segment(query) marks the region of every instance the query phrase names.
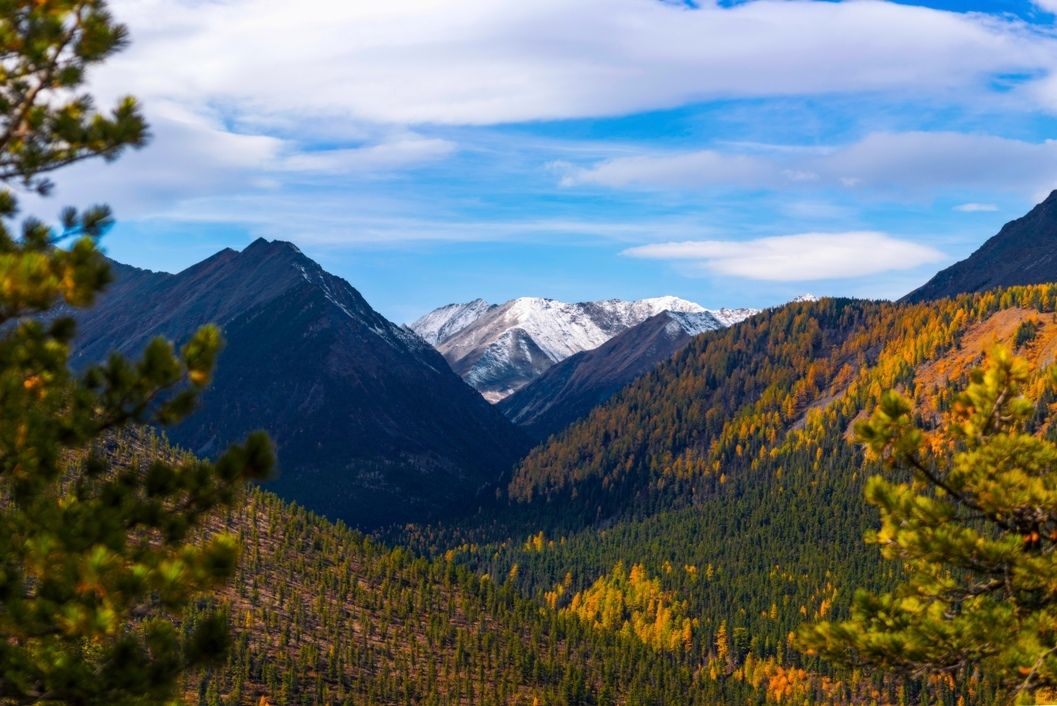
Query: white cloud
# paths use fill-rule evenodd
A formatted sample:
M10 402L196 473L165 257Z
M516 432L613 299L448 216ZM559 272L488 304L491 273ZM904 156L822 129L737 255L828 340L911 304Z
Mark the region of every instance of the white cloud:
M869 189L914 196L931 195L944 190L985 188L1009 191L1044 191L1057 187L1057 141L1051 140L1035 143L987 135L946 132L873 133L859 141L846 145L811 149L753 146L751 154L736 151L744 147L732 144L730 152L704 150L676 153L655 153L609 159L584 168L569 167L560 182L565 186L592 185L654 189L719 187L773 189L816 188Z
M998 207L996 204L988 203L982 203L970 202L955 206L953 210L966 213L989 212L994 212L998 211Z
M1049 74L1057 63L1057 40L1016 20L873 1L835 3L759 0L728 7L705 4L695 11L654 0L408 0L397 2L315 1L309 10L288 0L114 0L114 11L132 27L133 46L100 75L100 85L202 105L219 103L235 113L256 116L328 116L379 123L493 124L506 122L624 114L714 98L859 92L913 94L934 100L977 101L994 74ZM1040 82L1037 99L1048 102L1052 91Z
M944 261L946 256L934 248L904 240L897 239L883 233L858 231L839 233L808 233L769 237L743 241L723 240L688 241L652 244L626 249L623 254L634 257L689 263L694 267L710 273L770 281L809 281L860 277L889 271L911 269L920 265Z
M562 186L595 185L611 187L645 186L652 187L677 187L695 186L744 187L776 186L787 178L776 171L774 163L766 159L740 154L724 154L710 149L659 156L646 155L621 157L605 161L589 169L570 168L560 181Z
M266 193L259 206L268 212L268 202L287 187L309 181L338 185L344 179L373 180L444 159L458 148L452 141L427 137L405 130L377 133L363 146L309 149L293 139L229 131L215 121L178 104L164 101L149 106L152 140L145 150L128 152L113 164L90 162L72 166L58 177L55 198L43 201L28 194L24 199L29 212L46 213L56 208L55 203L87 204L102 201L113 205L119 218L152 216L162 212L177 212L197 199ZM312 200L308 197L301 208L312 210Z
M1035 143L987 135L949 132L905 132L901 133L875 133L856 143L836 149L830 154L817 159L817 169L832 177L857 179L856 186L908 191L945 186L951 188L995 188L1003 190L1022 190L1057 186L1057 141L1051 140Z

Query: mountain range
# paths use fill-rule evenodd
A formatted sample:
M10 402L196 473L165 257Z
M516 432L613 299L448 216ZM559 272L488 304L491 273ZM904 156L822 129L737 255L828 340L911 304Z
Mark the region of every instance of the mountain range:
M1057 354L1057 283L1034 283L1057 246L1042 247L1057 229L1057 195L1012 223L972 255L899 303L810 297L762 311L712 312L678 299L572 304L529 298L494 306L482 300L441 308L407 328L385 320L346 282L326 272L288 243L258 240L241 252L226 250L176 275L114 265L117 280L97 306L81 315L76 361L82 366L114 349L134 355L155 334L182 341L202 322L219 322L228 343L200 411L172 433L172 441L204 455L253 428L266 427L278 443L283 474L268 488L324 518L259 490L213 529L239 532L245 554L236 582L218 597L236 618L237 639L226 666L199 675L187 693L201 703L526 704L678 703L847 704L943 703L981 706L999 701L986 679L900 680L868 670L845 670L799 652L788 636L806 621L847 614L854 589L890 587L899 574L861 536L877 524L877 512L862 499L867 477L882 470L849 441L850 431L887 389L903 389L923 419L936 419L993 342L1005 343L1027 362L1035 390ZM326 519L340 519L373 532L375 540ZM493 406L461 374L502 399Z
M103 359L111 350L136 355L152 337L161 335L180 343L201 325L212 322L220 325L227 345L220 356L214 382L204 396L200 410L169 432L173 441L206 457L254 429L266 428L277 443L281 473L269 486L284 497L333 518L361 527L432 517L469 508L507 472L528 446L523 434L452 372L443 357L417 335L377 314L350 284L326 272L290 243L259 239L239 253L228 248L177 274L151 272L113 263L116 281L96 306L79 314L74 363L82 366Z
M615 336L664 311L707 314L717 327L730 325L756 312L752 309L722 309L710 311L695 303L675 297L667 296L631 301L615 299L571 304L552 299L529 297L517 298L502 304L490 304L480 299L463 304L451 304L432 311L410 324L410 328L438 349L449 362L453 370L491 402L502 400L534 380L553 365L579 352L596 348Z

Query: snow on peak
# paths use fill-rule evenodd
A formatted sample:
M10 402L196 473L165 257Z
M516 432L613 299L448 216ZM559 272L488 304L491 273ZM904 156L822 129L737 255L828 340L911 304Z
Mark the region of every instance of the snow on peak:
M666 327L667 333L672 336L678 335L681 331L691 336L695 336L706 332L720 329L726 326L711 312L706 310L699 312L689 312L667 311L667 315L670 320Z
M523 296L499 306L489 317L481 319L468 336L461 336L444 344L449 345L454 352L470 349L485 343L497 340L507 332L518 330L533 341L550 361L557 362L579 351L597 347L614 334L594 309L591 303L570 304L556 300Z
M493 306L479 298L463 304L454 303L436 309L421 317L409 325L410 329L414 331L423 339L434 346L458 333L473 323Z
M700 313L708 311L699 304L677 297L671 295L644 299L632 303L648 307L654 311L654 315L663 311L690 313Z
M535 297L523 297L512 300L490 311L460 333L440 342L441 350L460 358L476 347L497 341L507 333L513 331L530 338L550 361L557 362L578 352L598 347L617 334L663 311L673 311L698 313L706 310L696 303L670 296L631 301L614 299L590 302L568 303L555 299Z
M819 297L811 293L805 293L795 297L791 301L791 303L806 302L815 302L819 301Z
M760 309L746 307L732 308L724 308L712 310L708 310L724 327L728 327L740 322L760 312Z

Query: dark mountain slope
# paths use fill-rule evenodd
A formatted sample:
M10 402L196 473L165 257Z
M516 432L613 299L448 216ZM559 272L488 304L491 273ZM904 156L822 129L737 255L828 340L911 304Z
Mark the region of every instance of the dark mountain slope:
M449 369L442 356L414 334L379 315L350 284L326 272L290 244L258 240L240 253L227 249L174 276L116 266L117 282L96 307L80 316L76 361L82 364L101 359L112 349L135 355L152 336L162 335L180 342L203 323L214 322L222 327L226 342L213 384L198 412L170 433L174 441L205 455L258 428L268 429L277 443L282 474L273 484L277 492L320 513L363 527L435 516L475 506L478 491L498 480L526 446L519 432Z
M665 311L618 335L597 348L574 355L548 369L538 379L497 404L500 410L537 440L543 440L584 416L594 407L608 399L622 388L683 348L698 334L724 327L709 312L693 313L676 313Z
M1026 215L1009 223L967 258L941 271L925 284L904 297L903 301L914 302L933 300L962 293L982 291L998 287L1044 283L1057 281L1057 190Z

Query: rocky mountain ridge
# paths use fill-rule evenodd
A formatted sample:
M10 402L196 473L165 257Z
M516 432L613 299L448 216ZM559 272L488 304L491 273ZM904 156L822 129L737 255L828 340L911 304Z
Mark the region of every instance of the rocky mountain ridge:
M533 381L553 365L579 352L596 348L617 335L664 311L694 314L707 313L719 326L727 326L757 312L753 309L729 309L707 310L699 304L671 296L637 300L607 300L573 303L539 297L522 297L500 304L489 304L480 298L464 304L452 304L436 309L410 324L410 328L436 347L460 376L492 402L497 402Z

